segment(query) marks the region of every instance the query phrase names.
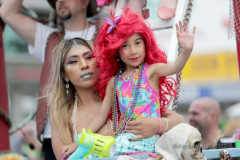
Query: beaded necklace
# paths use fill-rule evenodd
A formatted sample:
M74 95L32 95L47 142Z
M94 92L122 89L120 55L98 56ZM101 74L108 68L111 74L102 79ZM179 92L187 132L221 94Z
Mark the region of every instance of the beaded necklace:
M131 75L125 78L122 78L122 72L125 70L120 70L120 72L119 76L121 79L122 80L127 80L131 78L133 78L131 77L135 74L134 73L138 71L139 65L133 72Z
M117 93L117 86L121 72L117 75L113 83L114 83L113 86L114 86L113 93L112 109L112 116L113 122L112 131L115 137L116 137L120 134L126 130L126 125L131 119L135 110L135 106L137 106L139 97L140 96L139 91L140 91L140 87L144 71L144 64L145 66L144 62L139 68L139 70L137 74L138 78L137 76L136 83L134 78L134 84L132 90L132 94L133 100L132 102L130 98L127 108L125 111L124 116L124 121L121 127L118 126L118 113L117 106L118 108ZM131 102L131 104L130 105L130 100Z

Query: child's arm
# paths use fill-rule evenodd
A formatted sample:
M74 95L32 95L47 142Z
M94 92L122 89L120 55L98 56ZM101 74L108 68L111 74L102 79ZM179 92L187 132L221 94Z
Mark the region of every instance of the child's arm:
M93 132L94 133L98 131L104 124L105 123L109 113L111 109L112 103L112 95L113 87L114 77L112 77L108 83L106 89L106 94L104 98L103 102L100 109L93 119L92 119L86 127L86 131L88 131L88 129L91 129Z
M124 115L123 113L118 121L119 126L122 126L124 121ZM114 135L111 128L110 127L110 131L103 136L114 136ZM112 123L111 126L112 128ZM111 121L111 120L110 119L110 121Z
M193 49L194 41L194 36L196 28L194 26L192 33L189 32L188 29L186 20L184 23L185 29L184 31L181 21L179 21L179 27L176 23L177 36L180 46L182 46L182 50L175 62L166 64L162 63L158 63L151 65L152 71L153 74L158 76L158 78L162 77L163 76L168 76L176 73L181 71L184 67Z
M103 136L110 136L114 137L114 135L112 131L109 132Z

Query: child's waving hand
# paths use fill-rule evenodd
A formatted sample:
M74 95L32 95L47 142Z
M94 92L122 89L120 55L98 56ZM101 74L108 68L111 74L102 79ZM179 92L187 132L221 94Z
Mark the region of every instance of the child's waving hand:
M190 56L193 49L194 41L194 36L196 29L196 27L194 27L192 32L190 33L188 29L187 23L188 22L184 21L184 28L181 21L178 22L180 23L175 25L176 27L178 41L180 45L181 47L182 45L182 49L180 54L175 61L176 62L171 63L163 64L165 63L160 63L152 64L151 67L153 71L153 72L157 79L158 79L163 76L167 76L180 72L184 67Z
M177 37L180 45L184 50L188 50L192 51L194 43L194 36L196 29L196 27L194 27L192 32L190 33L188 29L187 23L188 22L184 21L184 28L181 21L179 21L179 25L177 24L175 24L177 32Z

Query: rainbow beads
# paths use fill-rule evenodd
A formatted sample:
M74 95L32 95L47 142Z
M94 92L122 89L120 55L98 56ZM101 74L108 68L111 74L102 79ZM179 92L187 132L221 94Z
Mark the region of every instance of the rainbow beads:
M117 86L118 82L121 77L120 76L122 72L122 71L117 75L115 79L113 84L114 86L113 92L112 111L113 126L112 131L115 137L122 133L126 130L126 124L131 120L132 116L135 111L135 108L138 104L139 95L140 87L144 72L145 65L144 63L139 67L137 75L138 76L136 80L134 80L134 84L132 90L131 95L133 98L132 102L131 99L128 103L127 109L125 110L124 117L124 121L122 125L122 126L119 127L118 124L118 108L117 91Z

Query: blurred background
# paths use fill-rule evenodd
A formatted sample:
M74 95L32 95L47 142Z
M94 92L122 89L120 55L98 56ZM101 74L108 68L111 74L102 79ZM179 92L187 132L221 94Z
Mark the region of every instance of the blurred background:
M219 124L221 128L227 121L230 117L240 118L240 86L236 47L236 42L233 35L229 37L229 26L231 18L229 13L230 9L230 0L195 0L193 3L190 28L196 25L195 44L193 53L183 71L180 91L179 102L177 112L186 117L189 104L194 100L198 98L207 96L215 99L220 102L222 111L222 117ZM5 63L6 67L9 107L10 116L13 123L13 127L17 125L28 115L37 109L37 103L38 93L39 80L41 71L41 63L28 54L28 45L23 41L7 26L5 26L4 35ZM25 0L22 12L44 23L47 23L51 9L46 0ZM155 21L159 19L157 15L157 10L160 0L148 0L147 6L150 10L150 16L146 21ZM161 35L161 37L157 37L159 42L167 53L169 48L168 43L171 36L171 29L163 31L158 31L157 35ZM104 10L92 19L97 19L100 17L109 15L108 11ZM14 143L11 135L11 144ZM111 8L111 5L106 8Z

